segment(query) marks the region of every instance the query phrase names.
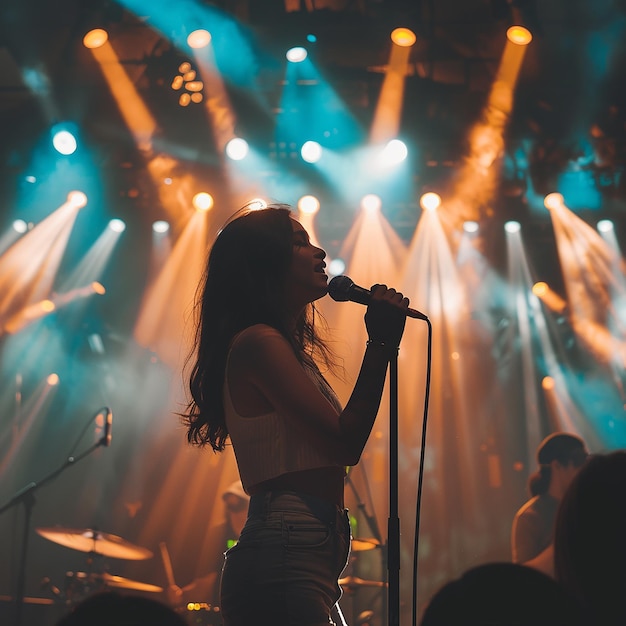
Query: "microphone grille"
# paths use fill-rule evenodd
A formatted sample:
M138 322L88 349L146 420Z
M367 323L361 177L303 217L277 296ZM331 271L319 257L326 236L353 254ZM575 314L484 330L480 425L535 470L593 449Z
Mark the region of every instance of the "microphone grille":
M354 284L354 283L348 276L337 276L332 278L328 285L328 293L333 300L341 302L349 300L350 291Z

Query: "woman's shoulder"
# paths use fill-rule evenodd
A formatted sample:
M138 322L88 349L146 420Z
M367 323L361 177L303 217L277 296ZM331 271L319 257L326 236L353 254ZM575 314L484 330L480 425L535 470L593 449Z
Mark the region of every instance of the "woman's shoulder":
M261 347L276 342L286 342L284 336L275 328L266 324L260 323L248 327L236 334L231 343L231 352L240 352L244 351L257 350Z

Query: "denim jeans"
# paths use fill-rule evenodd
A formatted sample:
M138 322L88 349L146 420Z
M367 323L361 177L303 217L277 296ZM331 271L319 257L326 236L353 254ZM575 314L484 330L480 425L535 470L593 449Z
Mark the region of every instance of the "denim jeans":
M226 552L221 582L221 610L225 626L328 626L333 623L329 613L342 594L338 580L347 563L350 545L350 528L347 511L320 499L304 494L280 491L256 494L251 497L247 520L237 544Z

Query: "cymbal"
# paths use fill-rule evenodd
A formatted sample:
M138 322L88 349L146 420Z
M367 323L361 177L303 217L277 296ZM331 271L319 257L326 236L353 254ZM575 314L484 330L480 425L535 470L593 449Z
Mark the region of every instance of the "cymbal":
M95 529L77 529L58 527L37 528L36 532L45 538L56 543L79 551L99 554L108 557L133 560L150 559L153 555L151 551L145 548L134 545L118 536L102 532Z
M163 588L156 585L141 582L106 573L103 573L98 575L106 586L110 587L127 589L150 592L162 592Z
M358 539L354 537L351 542L351 551L362 551L369 550L379 547L380 543L377 539L373 538L362 538Z
M346 577L338 580L339 585L350 590L356 589L362 587L386 587L387 583L376 581L362 579L358 577L352 576Z

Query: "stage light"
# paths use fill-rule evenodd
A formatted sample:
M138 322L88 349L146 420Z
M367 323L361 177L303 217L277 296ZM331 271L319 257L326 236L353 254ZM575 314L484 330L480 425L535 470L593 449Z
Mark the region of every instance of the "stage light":
M165 185L171 185L173 181L172 178L168 177L166 177L163 181Z
M214 199L209 193L205 192L200 192L195 194L193 198L192 203L196 211L208 211L213 207L214 203Z
M36 183L37 181L36 177L32 175L29 175L25 176L25 181L32 184Z
M382 203L381 198L374 194L367 194L362 198L361 203L361 209L369 214L373 214L380 210Z
M185 107L189 105L191 101L191 98L190 94L186 93L182 93L179 98L179 105Z
M546 195L544 199L544 206L549 210L558 208L564 206L564 199L561 193L551 193Z
M429 211L436 211L441 204L441 197L437 193L433 192L427 192L420 197L420 205L422 209Z
M67 155L73 154L77 148L77 143L76 139L72 133L66 130L61 130L54 132L52 142L54 147L60 154Z
M597 224L597 228L599 232L604 232L604 233L612 231L614 229L614 225L612 221L604 219L605 220L600 220Z
M395 138L387 143L380 156L380 161L383 166L389 166L398 164L405 160L408 154L408 150L404 142Z
M170 227L168 222L163 220L158 220L153 223L152 228L155 233L167 233Z
M304 61L307 57L308 54L305 48L301 47L293 47L287 51L286 56L287 60L293 63L298 63Z
M345 260L338 258L331 260L328 266L328 272L331 276L335 276L342 275L346 268Z
M301 155L304 161L309 163L313 163L318 162L322 155L322 149L321 145L317 142L313 141L308 141L303 144L301 151Z
M190 33L187 39L187 43L191 48L196 49L200 49L206 47L210 43L211 39L211 35L207 30L201 29L197 29Z
M410 29L401 27L403 28L397 28L392 31L391 36L392 41L397 45L403 47L410 47L415 43L416 39L416 35Z
M95 281L91 283L91 288L94 293L99 295L103 295L107 292L106 291L105 287L100 283L96 281Z
M232 138L226 145L226 153L229 158L236 161L241 160L245 158L247 154L249 149L248 144L244 139L240 138Z
M55 373L51 373L47 378L47 384L52 387L52 386L56 386L60 381L60 380L59 376Z
M41 301L39 305L41 309L44 313L48 313L53 312L56 308L55 304L52 300L46 299L45 299Z
M540 281L535 283L532 287L532 293L537 296L540 297L544 295L548 292L548 284L542 281Z
M301 197L298 201L297 205L299 210L303 213L310 214L314 214L318 212L320 207L320 202L315 196L311 195L306 195Z
M313 43L317 42L317 36L311 33L306 36L307 41L308 41L311 43Z
M508 233L516 233L520 231L521 230L521 226L519 222L515 221L507 221L504 226L505 231Z
M80 191L74 190L69 193L67 197L67 202L76 208L83 208L87 203L87 198L86 194Z
M555 383L554 379L550 376L545 376L542 380L542 388L545 390L550 390L554 389L555 385Z
M469 220L470 221L465 221L463 225L463 230L467 233L474 233L478 232L479 228L479 224L475 221Z
M118 218L115 218L110 220L108 225L111 230L117 233L121 233L122 232L126 229L126 225L125 224L122 220Z
M86 48L90 49L94 49L98 48L102 46L107 42L108 38L108 34L105 30L100 28L96 28L91 30L84 35L83 40L83 44Z
M14 219L12 226L15 231L21 234L25 233L28 229L28 225L24 220L20 219L16 219L15 221Z
M515 44L520 45L525 45L529 44L532 40L532 34L526 27L515 25L510 27L507 31L507 37L509 41Z

